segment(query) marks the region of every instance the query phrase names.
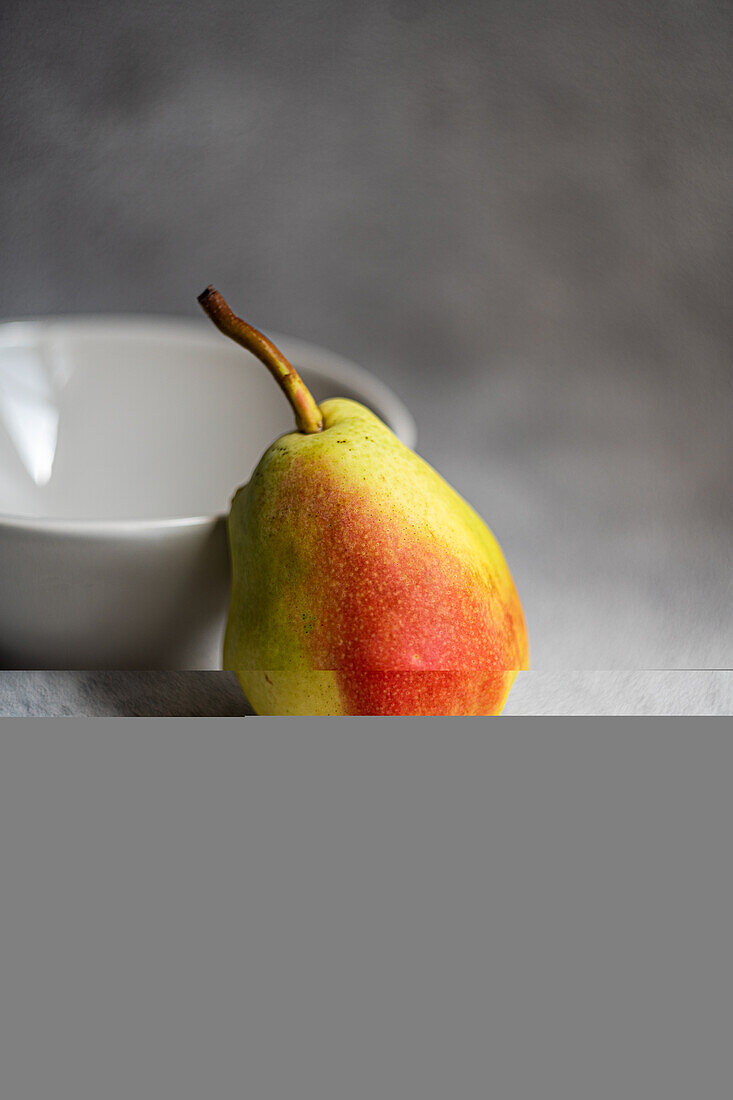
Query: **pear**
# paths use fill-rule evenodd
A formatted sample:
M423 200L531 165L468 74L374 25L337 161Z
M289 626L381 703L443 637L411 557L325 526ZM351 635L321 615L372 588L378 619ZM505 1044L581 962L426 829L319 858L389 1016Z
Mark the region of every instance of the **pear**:
M233 497L228 524L232 571L231 599L224 645L224 667L235 672L254 710L260 715L499 715L518 670L528 667L528 643L521 605L500 547L483 520L435 470L401 442L375 414L356 401L335 397L317 405L295 370L268 339L232 313L220 294L210 286L198 300L220 330L259 357L283 388L295 412L297 430L279 437L265 452L250 479Z

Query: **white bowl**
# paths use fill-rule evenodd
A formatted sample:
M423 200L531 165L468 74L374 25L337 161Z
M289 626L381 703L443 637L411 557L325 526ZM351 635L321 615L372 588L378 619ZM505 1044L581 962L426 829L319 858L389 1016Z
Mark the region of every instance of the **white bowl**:
M8 322L0 326L0 668L72 668L203 669L219 667L229 585L225 521L231 496L248 478L262 452L280 434L294 429L290 406L264 366L205 322L147 317L85 317ZM301 373L319 402L329 396L351 396L371 407L409 446L415 446L415 423L401 402L379 380L340 356L294 339L270 335Z

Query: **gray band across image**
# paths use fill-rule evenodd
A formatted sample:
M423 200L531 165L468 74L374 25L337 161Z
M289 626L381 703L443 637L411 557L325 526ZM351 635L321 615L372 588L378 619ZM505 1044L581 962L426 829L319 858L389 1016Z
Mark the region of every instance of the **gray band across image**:
M0 722L0 1094L19 1100L123 1100L133 1096L194 1100L203 1096L290 1100L497 1098L505 1100L725 1099L733 1077L730 837L733 821L730 787L733 753L729 719L410 719L94 720Z

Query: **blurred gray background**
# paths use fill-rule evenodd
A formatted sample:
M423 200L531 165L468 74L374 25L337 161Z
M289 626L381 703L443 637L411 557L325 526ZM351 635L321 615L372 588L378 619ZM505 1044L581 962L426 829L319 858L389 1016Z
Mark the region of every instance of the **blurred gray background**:
M535 668L724 668L733 665L731 588L733 550L731 168L731 6L709 0L638 4L583 0L546 4L425 0L222 3L129 2L118 7L97 3L3 0L0 33L2 318L42 314L145 311L195 317L197 291L213 281L254 324L317 342L352 357L394 388L418 419L419 449L486 517L502 543L525 607Z

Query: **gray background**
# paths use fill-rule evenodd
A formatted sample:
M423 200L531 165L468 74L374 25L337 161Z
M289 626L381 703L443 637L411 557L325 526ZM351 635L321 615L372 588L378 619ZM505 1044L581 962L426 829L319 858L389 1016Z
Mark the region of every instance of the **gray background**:
M17 1100L514 1100L729 1100L733 1075L733 983L731 857L733 744L727 719L700 719L693 730L680 720L508 719L504 721L316 720L188 723L167 721L6 723L0 747L0 1095Z
M535 667L541 670L732 667L733 488L731 348L733 99L729 68L733 31L730 4L708 1L638 4L583 0L555 3L309 2L99 4L4 0L0 41L3 171L0 199L1 315L140 311L196 316L195 294L211 280L256 324L312 340L353 357L395 388L417 417L420 451L486 516L503 545L526 610Z

